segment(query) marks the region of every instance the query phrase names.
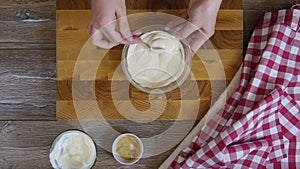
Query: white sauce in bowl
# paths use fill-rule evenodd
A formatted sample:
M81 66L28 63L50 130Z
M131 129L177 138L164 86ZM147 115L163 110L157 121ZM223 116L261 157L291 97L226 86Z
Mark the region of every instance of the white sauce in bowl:
M79 131L74 130L72 131L67 131L59 135L55 140L52 145L51 150L49 157L53 168L58 169L90 169L94 163L96 158L96 150L95 145L91 138L89 136L84 133Z
M152 47L154 49L150 49L142 43L134 44L129 46L127 54L127 60L128 72L132 79L142 87L154 88L158 88L166 86L171 83L177 80L184 70L185 66L185 61L184 50L183 46L180 41L175 37L167 32L161 31L152 31L148 32L141 36L141 39Z

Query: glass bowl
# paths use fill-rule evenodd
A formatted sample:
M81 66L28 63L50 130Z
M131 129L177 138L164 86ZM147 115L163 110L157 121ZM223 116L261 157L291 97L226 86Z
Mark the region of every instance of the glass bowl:
M137 136L133 134L129 133L125 133L118 136L114 141L112 145L112 153L114 157L120 164L127 165L132 165L138 162L142 157L144 151L144 147L142 142L140 138ZM117 151L118 151L118 142L122 139L127 137L133 137L130 139L136 140L134 141L138 142L138 147L133 147L135 148L139 148L139 155L136 157L134 157L135 159L128 161L124 159L119 155ZM132 145L132 142L131 143Z
M59 168L61 167L70 168L70 167L74 169L81 168L89 169L93 167L96 161L97 155L96 145L90 136L84 132L79 130L70 130L62 132L58 135L52 143L49 156L50 162L53 168ZM86 149L89 154L88 159L81 158L82 152ZM73 155L72 153L71 151L73 151ZM78 161L80 162L82 163L78 163Z
M167 82L163 81L160 82L166 82L162 85L158 87L146 87L142 85L141 85L136 81L134 79L131 75L128 69L128 67L129 67L127 58L130 45L124 45L124 47L122 53L121 61L122 69L125 75L131 84L135 87L141 91L148 93L157 94L167 93L174 90L182 85L186 80L190 74L192 65L191 66L192 54L191 49L186 39L182 39L176 38L176 37L175 33L171 31L172 30L163 25L152 25L139 29L143 32L142 33L140 37L143 38L143 35L147 35L147 33L154 31L161 31L166 32L172 35L178 40L179 40L183 47L183 57L182 62L186 62L184 63L180 63L184 65L180 71L180 73L175 75L177 76L176 77L172 76L168 76L170 77ZM160 69L158 70L161 71L165 73L166 75L170 75L170 73ZM145 69L144 69L140 72L147 71L148 71L146 67Z

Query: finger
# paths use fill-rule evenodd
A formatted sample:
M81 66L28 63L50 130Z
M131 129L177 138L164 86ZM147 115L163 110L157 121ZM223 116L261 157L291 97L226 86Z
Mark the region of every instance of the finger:
M128 22L126 15L125 13L125 16L119 17L118 22L119 20L119 27L121 34L123 38L129 40L129 41L133 41L132 33L131 32Z
M201 31L197 31L195 32L188 37L187 39L190 45L193 55L197 52L200 48L208 39L206 35L202 32Z
M137 30L136 30L132 32L133 38L133 40L131 41L129 41L125 39L122 41L120 42L123 44L130 44L141 43L142 41L140 37L139 37L142 33L143 32L139 29Z
M190 22L188 22L190 21L186 22L182 28L183 29L176 29L178 32L178 36L183 39L186 38L194 32L199 29L199 28Z
M116 44L120 43L123 39L120 33L114 30L110 29L104 29L104 34L107 39L111 42Z
M125 44L129 44L140 43L141 41L139 37L133 37L132 41L127 40L122 37L121 33L115 30L115 21L112 22L104 26L101 30L103 30L102 32L105 36L113 45L114 46L118 45L120 43ZM137 34L140 32L138 31L134 33Z
M142 33L143 32L139 29L132 32L134 33L131 33L135 36L140 36Z
M188 12L187 11L183 12L181 15L180 13L180 17L181 17L187 20L189 17Z
M116 31L116 21L114 21L108 24L101 28L105 31L103 32L105 36L105 37L109 39L109 41L110 41L117 44L120 43L123 39L121 34L119 33L121 32Z
M142 42L142 41L139 37L133 36L133 40L131 41L129 41L125 39L120 42L122 44L133 44Z
M132 32L132 34L133 39L134 40L130 41L126 39L122 40L121 43L124 44L133 44L142 42L141 38L139 37L142 33L143 32L139 29Z
M91 34L92 34L92 23L90 22L87 28L87 32Z
M95 44L92 42L96 42L97 40L101 40L103 37L103 33L102 35L101 30L93 29L93 27L91 31L91 35L90 39L92 43Z
M175 36L181 39L180 32L179 31L184 27L184 23L182 23L173 28L169 30L170 33Z
M180 32L181 28L182 30L185 25L187 21L185 22L184 22L178 25L174 28L171 30L176 31L177 34L179 30Z
M142 41L140 37L141 33L142 35L142 30L138 29L138 30L133 31L132 35L133 34L134 41L138 42L136 43L141 43Z
M177 18L173 20L168 23L167 23L166 27L171 28L175 27L176 26L185 22L188 17L188 15L186 11L180 15L182 17L177 17Z
M101 30L92 29L94 30L92 30L91 43L94 45L104 49L109 49L115 46L115 44L107 41L103 39L103 32L102 34Z
M117 46L115 44L104 40L98 40L94 42L92 42L94 45L103 49L110 49L114 47L115 46Z

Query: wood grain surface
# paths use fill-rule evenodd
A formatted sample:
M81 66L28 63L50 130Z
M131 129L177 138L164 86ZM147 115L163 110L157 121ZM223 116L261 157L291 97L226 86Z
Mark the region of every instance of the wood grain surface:
M55 42L56 14L56 9L55 11L56 4L54 0L24 0L20 1L10 0L1 0L0 7L0 27L1 25L0 34L0 44L1 48L7 49L8 46L15 49L20 48L30 48L28 49L36 48L40 49L45 48L49 49L51 46L51 49L55 50Z
M0 91L1 98L0 103L0 119L2 120L6 119L13 120L15 119L20 120L54 120L55 118L56 79L55 60L55 50L0 50L1 61L0 64L0 82L1 86Z
M0 0L0 54L1 58L0 67L0 120L55 120L56 76L55 35L56 35L55 28L56 18L55 1L51 0L47 1L43 0L27 0L21 1L7 0Z
M129 9L187 9L189 0L126 0L126 7ZM57 9L90 9L91 7L91 1L89 0L60 0L57 4ZM242 9L242 0L238 0L230 1L227 0L222 3L221 8L222 9Z
M77 4L72 3L80 9L72 10L57 10L57 78L58 82L57 89L58 93L57 100L57 120L76 119L76 114L72 100L72 92L79 93L81 101L87 101L92 93L88 90L96 79L96 86L95 90L98 106L105 119L110 120L126 119L116 110L116 106L132 104L137 109L141 111L146 111L150 108L147 106L149 95L139 91L130 85L129 88L123 87L127 80L122 71L117 72L121 62L120 59L122 52L122 46L118 46L108 51L101 62L97 70L96 77L93 77L91 66L97 66L97 60L99 60L99 54L103 52L92 46L88 46L88 54L85 58L77 60L79 54L83 47L87 42L90 35L86 31L87 25L91 16L91 10L81 10L86 6L79 6L87 3L81 3L77 1ZM200 50L200 58L194 56L192 64L193 65L192 72L195 78L194 83L199 84L196 86L207 86L199 89L199 98L195 98L183 99L187 102L191 102L200 101L200 107L196 110L199 114L196 116L198 120L202 117L211 105L212 98L212 92L216 97L224 90L226 83L222 88L222 83L230 81L240 66L242 61L243 35L243 25L242 21L243 15L243 11L238 7L239 3L233 5L232 0L223 1L222 8L218 15L216 27L216 32L210 41L214 46L214 48ZM175 110L180 108L180 89L167 94L167 109L157 118L161 120L171 120L178 119L177 114ZM166 13L174 15L178 15L184 11L172 8L174 7L167 8L168 10L154 8L147 10L143 9L137 10L128 9L127 15L154 11ZM114 104L111 93L115 90L124 95L128 93L130 100L126 98L121 101L118 105ZM72 91L72 78L77 77L82 81L80 91ZM216 88L211 88L211 80L216 82L219 81L221 90ZM192 120L190 113L186 113L181 120ZM120 87L116 89L110 87L113 80ZM219 63L220 61L224 70L216 71ZM86 113L94 111L87 106L84 110ZM185 93L193 93L195 88L191 88ZM79 66L79 71L74 72L75 65ZM193 112L194 110L191 105L187 112ZM117 78L113 78L116 72L119 74ZM148 117L144 115L143 119L147 120ZM129 23L134 21L129 18ZM177 1L173 1L176 7ZM164 1L163 2L168 3L171 1ZM235 7L229 8L230 5ZM139 100L138 105L136 101Z
M279 0L274 1L268 0L252 0L254 1L248 0L243 0L244 18L244 54L247 48L247 45L254 30L257 24L263 15L264 13L278 10L283 9L290 8L292 5L292 0ZM295 2L300 4L300 0L293 0Z
M50 121L46 122L40 121L1 121L0 124L0 167L4 169L20 169L37 168L50 169L51 165L48 157L49 155L51 145L56 136L62 132L67 130L74 129L82 130L82 127L78 121ZM117 131L121 133L131 132L142 138L149 138L163 132L171 126L175 121L155 121L151 123L147 123L148 127L144 127L144 123L137 123L121 120L123 121L110 121L109 124ZM104 146L110 147L116 135L112 134L108 129L108 133L102 133L102 135L93 137L94 140L97 146L97 159L93 168L97 169L99 168L116 169L123 166L116 162L111 153L103 149ZM156 150L164 149L164 147L169 145L175 145L184 137L186 133L183 129L189 128L192 123L193 126L193 121L180 121L179 124L182 128L172 133L172 138L169 139L162 142L154 139L155 145L151 145L151 141L149 144L144 146L149 148L149 146ZM132 168L153 169L158 167L168 156L175 148L172 146L169 150L159 155L141 159L138 163L127 168ZM92 122L98 125L98 127L105 126L103 122L99 121L95 122ZM97 133L97 128L93 129L95 130L89 130L88 134ZM168 145L166 145L166 141L168 141ZM99 145L101 141L103 144Z

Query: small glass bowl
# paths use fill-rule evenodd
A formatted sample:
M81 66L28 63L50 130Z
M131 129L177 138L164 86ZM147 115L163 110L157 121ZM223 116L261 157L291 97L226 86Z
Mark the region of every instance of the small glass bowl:
M122 69L125 75L131 84L135 87L141 91L148 93L157 94L167 93L174 90L182 85L186 80L190 74L192 65L191 66L192 56L192 52L187 40L185 39L181 39L177 38L181 43L183 47L185 56L184 55L185 61L186 63L182 72L177 79L174 79L174 81L165 86L164 86L157 88L153 88L143 87L132 78L128 70L127 56L129 47L131 45L124 45L124 47L122 53L121 61ZM168 33L176 37L172 31L170 29L163 25L152 25L139 29L142 31L142 35L148 32L157 31L163 31Z
M132 165L136 163L142 158L144 150L144 147L142 142L140 138L137 136L133 134L129 133L124 133L126 134L122 134L117 137L114 141L112 145L112 152L113 156L120 164L127 165ZM119 141L123 138L125 137L132 137L138 141L140 148L140 153L138 157L132 161L127 161L121 158L117 152L117 145Z
M50 152L49 156L50 162L53 168L60 168L58 167L62 164L57 163L59 162L54 158L53 160L53 155L55 158L55 154L52 154L56 146L60 146L62 145L57 145L61 139L64 135L73 134L81 134L88 139L89 144L90 142L91 149L90 149L92 161L88 161L90 162L84 166L85 169L89 169L93 167L96 161L97 155L97 151L96 146L93 140L89 135L82 131L78 130L75 130L71 129L73 130L68 130L61 133L56 137L52 143L50 150ZM83 166L79 167L82 168L82 167ZM61 151L60 153L62 153Z

